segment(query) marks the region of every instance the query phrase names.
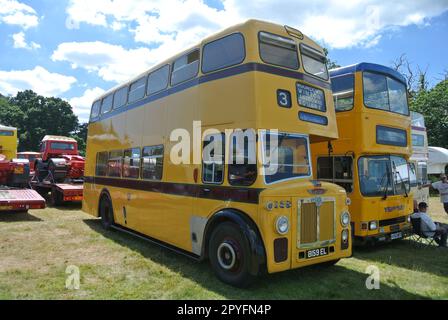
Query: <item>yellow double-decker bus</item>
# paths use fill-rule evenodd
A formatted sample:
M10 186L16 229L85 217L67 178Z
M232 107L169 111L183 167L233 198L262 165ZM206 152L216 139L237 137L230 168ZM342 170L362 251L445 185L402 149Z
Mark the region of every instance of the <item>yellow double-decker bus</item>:
M411 152L411 137L410 132L411 122L407 97L406 82L403 76L394 70L384 66L368 63L361 63L354 65L340 68L330 71L333 93L337 115L337 123L339 130L339 139L331 144L321 143L312 146L312 150L315 173L318 179L339 184L346 189L351 203L350 208L353 236L363 244L404 238L411 229L409 218L413 210L413 201L410 192L410 176L408 163Z
M111 227L135 234L199 260L208 259L218 278L234 286L246 286L259 274L265 271L272 273L318 263L333 264L340 259L351 255L349 215L345 190L337 185L313 181L310 144L337 138L338 134L329 78L322 48L294 28L254 20L250 20L213 35L195 46L157 65L135 78L102 95L93 103L88 131L83 208L85 212L100 217L105 228ZM204 156L211 142L221 142L222 149L215 148L211 158ZM189 147L178 149L182 134L186 136Z

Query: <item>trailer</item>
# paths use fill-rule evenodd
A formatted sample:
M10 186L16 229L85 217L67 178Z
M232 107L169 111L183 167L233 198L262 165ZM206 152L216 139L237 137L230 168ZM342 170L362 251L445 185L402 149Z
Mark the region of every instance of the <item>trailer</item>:
M31 187L43 197L48 198L51 206L59 206L65 203L70 202L81 202L83 198L83 180L69 181L62 183L57 183L53 181L49 180L38 181L34 177L31 183Z
M0 190L0 212L7 211L27 211L30 209L45 209L45 199L41 196L35 191L31 189L17 189L2 187Z
M30 163L28 159L17 159L17 128L0 125L0 212L7 211L26 211L30 209L41 209L45 208L45 199L35 191L31 189L29 185L30 169Z
M37 158L34 163L35 173L30 182L32 188L45 197L49 196L49 201L52 206L58 206L68 202L81 202L83 198L84 171L85 159L79 155L77 142L74 138L47 135L43 138L41 146L41 158Z

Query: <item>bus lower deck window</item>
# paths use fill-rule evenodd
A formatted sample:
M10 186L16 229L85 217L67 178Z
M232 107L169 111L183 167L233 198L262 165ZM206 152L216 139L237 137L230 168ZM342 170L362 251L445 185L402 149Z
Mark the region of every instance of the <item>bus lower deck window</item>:
M152 146L143 148L142 167L142 178L148 180L162 180L163 172L163 162L164 148L163 144L158 146Z

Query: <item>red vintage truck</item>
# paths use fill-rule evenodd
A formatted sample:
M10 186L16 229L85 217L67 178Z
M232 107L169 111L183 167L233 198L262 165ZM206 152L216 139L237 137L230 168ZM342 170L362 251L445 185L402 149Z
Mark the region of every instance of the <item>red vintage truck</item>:
M84 157L79 155L77 142L74 138L47 135L43 138L40 150L42 157L35 160L34 166L35 172L34 176L31 181L31 187L44 196L50 193L50 205L57 206L67 202L80 202L83 198L84 169L85 161Z
M28 159L16 159L17 151L17 128L0 125L0 211L26 211L29 209L41 209L45 208L45 199L35 191L29 188L30 164Z

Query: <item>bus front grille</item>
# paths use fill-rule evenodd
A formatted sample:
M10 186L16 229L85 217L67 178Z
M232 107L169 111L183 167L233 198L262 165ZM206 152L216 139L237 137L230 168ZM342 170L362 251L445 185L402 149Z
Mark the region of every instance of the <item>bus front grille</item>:
M317 217L318 215L317 210L317 206L313 203L304 203L302 206L301 218L300 239L300 243L304 244L307 243L313 243L317 241Z
M308 247L323 246L334 243L336 235L335 224L335 203L333 199L327 199L321 200L312 199L308 200L302 200L299 204L299 215L298 220L299 224L298 233L298 248Z

